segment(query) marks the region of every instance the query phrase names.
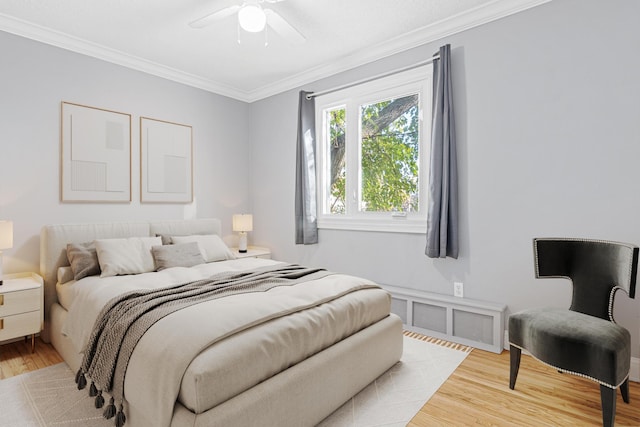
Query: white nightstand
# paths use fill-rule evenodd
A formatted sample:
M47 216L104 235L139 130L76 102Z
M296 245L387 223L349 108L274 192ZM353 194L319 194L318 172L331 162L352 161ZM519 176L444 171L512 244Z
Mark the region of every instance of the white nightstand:
M237 258L260 258L271 259L271 254L270 249L264 247L252 246L247 246L247 252L243 253L240 253L237 247L231 248L232 251Z
M41 332L44 320L43 297L43 281L42 277L34 273L5 274L3 284L0 288L0 342L18 337L31 335L32 341L32 352L35 348L35 334Z

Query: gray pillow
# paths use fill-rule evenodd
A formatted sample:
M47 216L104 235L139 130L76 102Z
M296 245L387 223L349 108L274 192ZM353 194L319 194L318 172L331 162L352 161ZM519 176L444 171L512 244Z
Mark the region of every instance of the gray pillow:
M204 259L207 263L211 262L235 259L235 256L218 235L192 235L188 236L173 236L171 237L173 244L180 244L192 242L196 242L198 245Z
M99 275L101 272L96 250L93 242L79 244L71 243L67 245L67 255L75 280L79 280L85 277L95 275Z
M173 243L171 237L171 235L160 234L156 233L156 237L161 237L162 245L170 245Z
M170 245L174 243L172 237L173 236L179 236L200 235L208 235L212 233L210 232L197 232L195 233L186 235L178 234L172 233L174 234L166 234L156 233L156 237L161 237L162 243L162 245Z
M190 267L199 264L204 264L205 262L198 245L195 241L187 243L169 245L155 246L152 247L152 252L155 262L157 271L173 267Z

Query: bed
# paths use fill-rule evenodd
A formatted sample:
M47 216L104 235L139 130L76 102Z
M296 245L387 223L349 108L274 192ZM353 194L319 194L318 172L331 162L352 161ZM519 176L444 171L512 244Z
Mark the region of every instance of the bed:
M317 424L398 361L402 353L402 324L398 317L390 313L390 296L367 279L334 273L312 277L292 286L276 286L264 291L216 298L172 313L152 324L132 351L123 385L126 425L131 427L156 426L243 426L259 424L263 426L311 426ZM92 275L75 280L69 264L66 245L100 242L100 255L115 241L174 238L175 248L153 246L156 250L192 247L195 240L206 262L208 254L202 239L220 235L221 225L218 219L46 225L41 232L41 271L45 285L45 322L42 338L53 345L74 372L82 365L83 355L77 350L84 347L101 305L122 292L151 287L160 287L238 272L280 270L288 265L273 260L227 256L202 264L172 267L170 256L164 270L125 275L110 270L109 278Z

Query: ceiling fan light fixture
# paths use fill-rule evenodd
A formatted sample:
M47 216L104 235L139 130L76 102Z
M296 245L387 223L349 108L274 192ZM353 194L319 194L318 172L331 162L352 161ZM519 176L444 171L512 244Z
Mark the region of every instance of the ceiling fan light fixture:
M256 33L264 30L266 23L266 16L262 8L256 4L245 4L238 12L238 20L240 27L246 31Z

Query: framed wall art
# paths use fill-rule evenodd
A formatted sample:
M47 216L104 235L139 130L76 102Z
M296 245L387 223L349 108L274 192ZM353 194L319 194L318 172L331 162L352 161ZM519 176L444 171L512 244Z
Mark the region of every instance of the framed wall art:
M141 193L141 203L191 203L193 199L192 127L191 126L143 117L140 117Z
M61 202L131 202L131 115L113 111L66 102L62 102L61 107Z

